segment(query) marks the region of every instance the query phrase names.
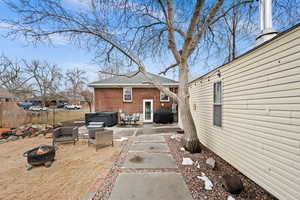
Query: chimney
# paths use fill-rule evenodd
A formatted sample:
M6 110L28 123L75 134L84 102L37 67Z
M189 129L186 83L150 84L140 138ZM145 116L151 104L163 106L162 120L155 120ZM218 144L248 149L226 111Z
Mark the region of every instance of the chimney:
M278 34L277 33L273 28L272 25L272 0L259 0L259 4L260 26L260 32L256 39L256 46L257 46L269 40Z

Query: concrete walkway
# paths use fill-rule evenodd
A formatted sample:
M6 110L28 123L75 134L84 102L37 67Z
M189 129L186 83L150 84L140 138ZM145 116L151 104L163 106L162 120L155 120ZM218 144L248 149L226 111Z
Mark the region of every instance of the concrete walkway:
M121 168L123 169L118 176L112 190L110 200L191 200L193 199L179 171L175 161L170 153L170 149L166 143L164 137L159 135L144 135L135 137L134 141L129 148L128 154Z

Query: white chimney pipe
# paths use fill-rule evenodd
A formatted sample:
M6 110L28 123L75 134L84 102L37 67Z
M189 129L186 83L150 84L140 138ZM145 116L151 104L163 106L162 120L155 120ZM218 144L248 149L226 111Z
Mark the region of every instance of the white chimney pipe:
M272 0L259 0L260 8L260 32L257 38L256 39L256 45L259 45L269 40L278 34L277 33L273 28L272 25Z

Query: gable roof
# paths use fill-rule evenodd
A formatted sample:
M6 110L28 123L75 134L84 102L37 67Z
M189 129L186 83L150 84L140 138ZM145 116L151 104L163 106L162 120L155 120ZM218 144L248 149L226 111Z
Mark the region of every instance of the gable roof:
M129 78L125 76L115 76L111 78L105 79L99 81L93 82L88 85L91 87L97 88L106 87L106 88L113 87L131 86L136 87L154 87L148 80L140 71L138 74L130 78ZM161 84L167 86L178 86L178 82L164 77L153 74L148 72L148 74L154 77ZM137 72L130 72L125 75L129 76Z

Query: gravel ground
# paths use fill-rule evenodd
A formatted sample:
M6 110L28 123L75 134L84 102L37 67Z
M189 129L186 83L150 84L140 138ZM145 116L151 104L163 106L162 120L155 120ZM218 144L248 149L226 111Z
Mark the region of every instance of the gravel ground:
M275 200L276 198L272 196L266 191L241 173L221 158L211 151L207 149L204 150L200 153L195 154L191 154L188 152L179 150L183 146L175 139L171 139L170 136L165 136L166 141L177 164L192 195L195 200L201 200L205 199L214 200L222 200L226 199L229 195L233 196L237 200ZM237 195L232 195L223 189L222 184L222 176L225 174L236 175L240 177L242 181L244 186L244 190L241 194ZM212 191L206 191L204 188L204 182L198 179L197 180L197 176L201 176L201 172L204 172L206 175L212 182L214 186ZM183 157L190 157L195 163L197 160L200 165L200 169L194 166L182 166L181 163ZM214 170L208 168L205 163L207 158L213 157L216 161L216 166Z
M110 171L107 175L104 180L104 183L101 188L99 188L94 197L93 200L108 200L112 190L113 185L115 182L118 175L121 171L121 168L120 168L124 162L129 150L129 148L132 143L133 142L131 138L128 139L130 140L123 142L121 153L119 157L114 163Z

